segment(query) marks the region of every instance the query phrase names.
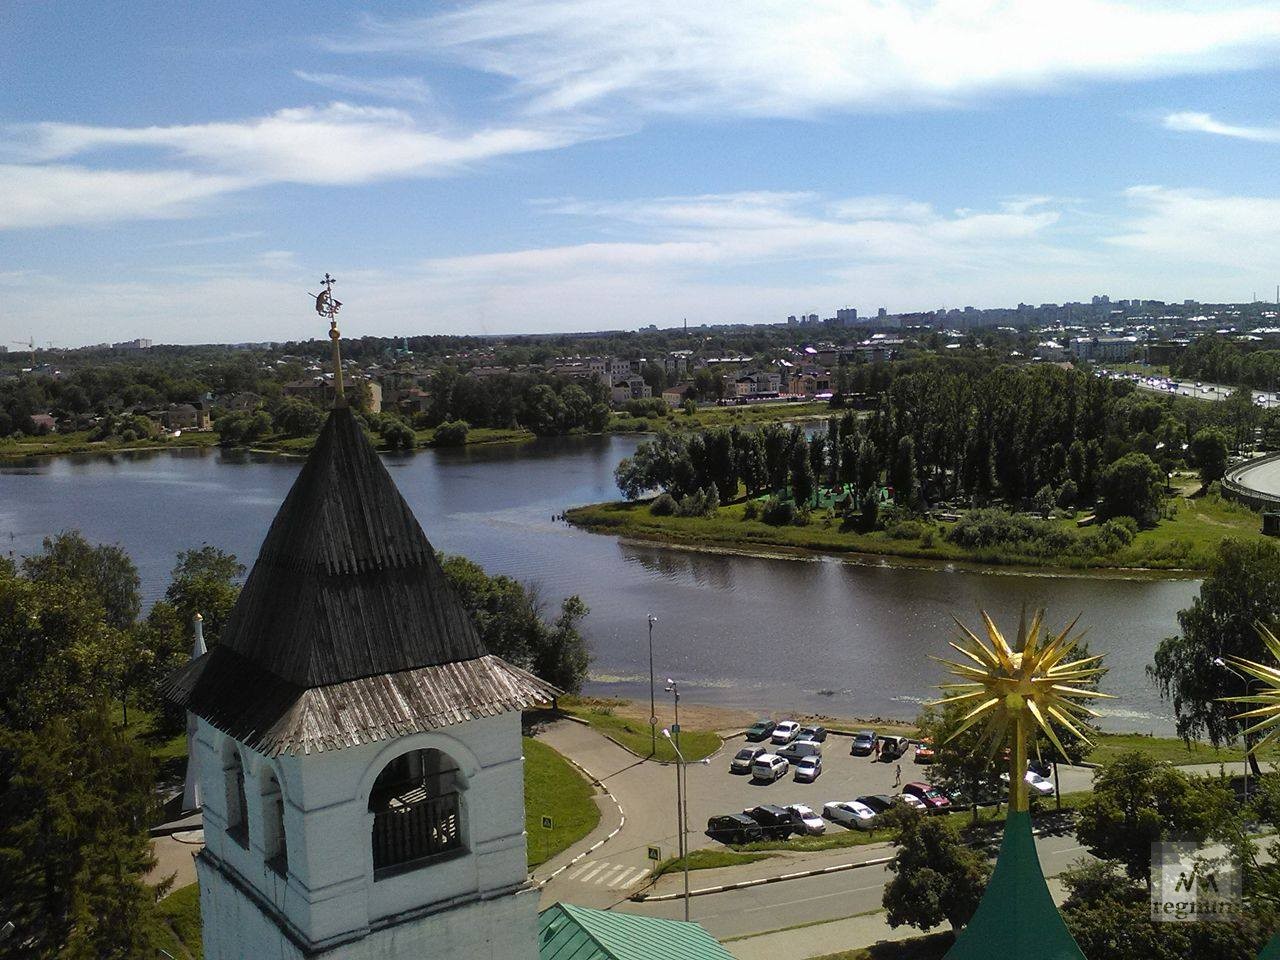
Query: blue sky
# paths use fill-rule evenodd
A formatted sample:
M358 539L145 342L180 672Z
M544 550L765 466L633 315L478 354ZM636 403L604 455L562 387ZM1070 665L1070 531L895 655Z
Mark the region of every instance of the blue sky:
M1280 278L1280 12L1273 3L816 0L798 3L581 0L462 4L9 3L0 35L0 327L6 339L72 345L142 336L169 343L304 338L319 331L304 296L327 269L338 276L346 333L523 332L769 320L846 305L894 311L1110 296L1218 300L1272 295Z

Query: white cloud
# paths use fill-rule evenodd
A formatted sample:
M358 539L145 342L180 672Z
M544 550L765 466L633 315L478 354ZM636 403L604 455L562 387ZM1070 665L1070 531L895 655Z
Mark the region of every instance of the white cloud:
M391 77L363 78L331 73L317 73L295 69L294 75L304 81L342 94L372 97L379 99L412 103L427 106L434 105L435 99L430 89L421 77Z
M444 176L497 157L559 148L599 134L582 126L530 124L459 131L426 128L403 110L334 103L327 106L286 109L252 120L174 126L110 127L47 122L6 127L5 157L26 162L5 164L0 186L0 229L188 215L201 208L196 202L224 193L272 184L354 185L399 178ZM186 169L158 170L122 167L130 151L148 151ZM53 163L99 155L111 151L112 168L98 169Z
M1177 112L1164 116L1163 125L1168 129L1183 132L1197 132L1267 143L1280 143L1280 124L1247 126L1227 124L1216 120L1209 113L1189 112Z
M1143 78L1212 72L1258 65L1280 42L1280 21L1272 4L1237 0L1143 5L1112 0L1078 0L1069 4L1047 4L1041 0L814 0L801 4L764 0L656 0L642 5L626 0L489 0L426 18L366 22L363 35L330 44L338 49L450 56L463 64L509 79L534 114L592 110L617 101L651 113L729 113L752 116L804 116L827 110L886 110L963 103L981 94L1038 89L1074 80Z
M1280 197L1232 196L1206 191L1174 189L1153 185L1131 187L1124 193L1135 214L1109 241L1113 246L1136 252L1176 269L1190 271L1203 266L1213 267L1223 279L1256 282L1259 274L1270 283L1276 261L1280 258Z
M244 187L244 181L232 176L199 174L180 170L137 171L117 170L96 170L74 165L32 165L0 164L0 229L43 227L71 224L92 224L122 219L152 219L188 216L202 209L211 198Z

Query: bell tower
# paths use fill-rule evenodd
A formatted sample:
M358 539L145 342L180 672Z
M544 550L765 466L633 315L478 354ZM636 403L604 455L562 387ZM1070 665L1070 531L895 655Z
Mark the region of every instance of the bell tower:
M488 653L443 573L432 547L350 410L339 401L268 532L259 555L218 643L171 678L166 693L193 716L192 741L203 805L206 846L197 858L205 955L210 960L257 958L536 960L538 948L537 900L527 883L520 710L555 696L554 687Z

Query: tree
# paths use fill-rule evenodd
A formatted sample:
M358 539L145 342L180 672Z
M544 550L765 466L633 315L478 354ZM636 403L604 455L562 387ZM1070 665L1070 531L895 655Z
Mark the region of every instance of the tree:
M0 729L0 755L6 769L0 783L0 900L16 928L15 941L34 943L22 956L129 960L159 955L157 899L169 886L149 887L142 878L155 864L147 831L151 813L153 776L145 750L112 725L104 705L81 708L29 730Z
M166 590L165 598L175 609L182 624L189 624L198 612L203 618L206 641L211 644L216 643L217 638L237 599L240 588L237 582L245 573L245 568L234 555L204 543L200 548L180 552L171 574L171 581Z
M1123 516L1132 517L1141 524L1149 524L1155 521L1163 500L1164 474L1148 455L1140 453L1130 453L1112 463L1105 471L1102 481L1102 497L1099 503L1098 515L1100 519Z
M792 497L797 505L810 505L815 495L815 480L808 449L808 443L802 435L793 442L790 458L790 476Z
M529 429L539 436L555 435L560 429L564 411L564 405L552 387L546 384L536 384L527 391L525 397L525 422Z
M929 773L930 782L949 793L959 793L968 798L973 818L976 823L979 802L994 797L999 801L1008 790L999 776L1007 770L1007 764L987 750L981 725L974 726L956 736L955 731L959 729L968 710L964 704L944 704L940 708L932 705L920 717L917 724L922 736L931 740L934 751L934 760Z
M894 842L898 854L887 866L894 876L885 887L883 902L891 928L909 924L926 932L946 920L955 931L964 926L976 911L989 875L986 858L963 844L944 818L928 816L913 812L899 814L900 831Z
M775 422L767 425L763 432L764 451L769 488L775 492L782 490L787 484L790 466L790 451L791 437L781 425Z
M443 422L435 428L431 442L433 446L442 447L453 447L465 445L471 426L464 420Z
M397 418L392 418L385 422L380 432L383 440L390 450L411 450L415 447L417 439L414 430L401 420Z
M138 616L141 604L139 574L130 557L117 545L92 545L77 531L68 531L43 540L43 553L23 558L22 568L25 575L33 580L47 583L64 578L79 583L102 602L107 623L113 627L122 630L131 626Z
M737 461L739 478L749 494L757 494L766 488L768 478L763 435L756 431L747 431L739 434L737 441Z
M865 438L860 443L856 460L856 468L854 482L856 490L876 490L880 484L881 465L878 451L874 442L869 438Z
M1195 785L1186 774L1139 751L1120 755L1095 772L1093 790L1079 811L1076 836L1096 857L1120 861L1132 880L1149 880L1153 843L1175 837L1199 841L1207 839L1233 800L1225 791L1204 781Z
M585 426L588 432L595 433L601 433L607 428L611 415L608 405L602 402L596 402L591 405L586 414Z
M1226 471L1229 455L1229 445L1227 437L1217 428L1204 428L1196 433L1190 444L1190 452L1193 465L1197 468L1202 485L1207 486L1211 483L1222 479Z
M899 439L891 476L895 503L908 508L914 508L919 500L919 489L914 440L908 435Z
M1158 683L1162 696L1173 701L1178 734L1185 739L1206 737L1216 746L1237 740L1245 724L1231 718L1242 709L1236 704L1222 703L1220 698L1245 694L1244 684L1237 676L1217 665L1214 660L1234 656L1265 663L1268 655L1254 624L1280 621L1280 549L1271 540L1224 539L1192 606L1178 612L1180 634L1161 640L1147 673ZM1256 758L1250 758L1254 774L1260 774Z
M325 413L314 404L297 397L289 397L282 400L275 409L274 420L278 428L287 435L293 437L311 436L318 433L325 420Z

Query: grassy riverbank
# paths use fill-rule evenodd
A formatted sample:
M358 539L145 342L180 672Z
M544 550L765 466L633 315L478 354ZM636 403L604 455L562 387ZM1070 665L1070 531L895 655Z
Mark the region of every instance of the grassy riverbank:
M0 460L10 460L30 457L86 453L115 453L192 448L207 448L217 445L218 436L210 432L184 432L181 436L150 439L91 441L88 430L71 433L53 433L41 436L0 439Z
M661 762L672 762L677 759L671 743L661 734L661 729L671 724L660 715L655 753L653 746L653 732L647 720L620 714L615 707L627 702L570 698L562 698L559 705L563 712L585 721L601 733L612 738L626 749L640 757L652 757ZM680 748L686 761L691 762L705 758L719 750L723 742L717 733L709 730L694 729L683 724L679 734Z
M606 432L656 432L661 429L698 430L721 426L725 427L755 425L773 422L826 418L842 415L843 410L833 410L827 402L762 403L736 406L700 406L692 414L679 410L671 410L665 417L633 417L625 413L613 413Z
M565 511L568 521L591 531L660 542L750 551L762 548L829 554L861 554L904 559L1057 569L1100 569L1170 571L1198 571L1206 569L1221 540L1227 537L1260 538L1260 520L1256 512L1214 496L1171 499L1170 515L1151 529L1141 530L1130 543L1108 553L1090 556L1073 548L1086 542L1092 528L1077 528L1073 518L1051 521L1061 532L1070 548L1054 553L1043 552L1035 540L979 549L966 549L945 538L952 524L911 521L868 533L842 525L840 518L829 512L814 511L804 524L775 526L745 516L748 504L742 501L719 508L712 517L654 516L647 501L592 504Z

